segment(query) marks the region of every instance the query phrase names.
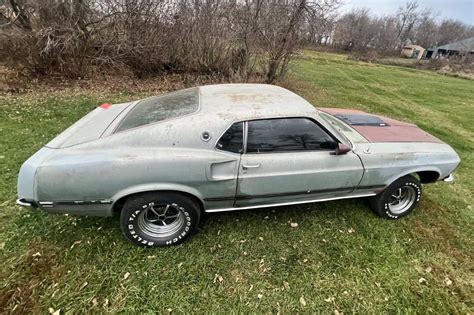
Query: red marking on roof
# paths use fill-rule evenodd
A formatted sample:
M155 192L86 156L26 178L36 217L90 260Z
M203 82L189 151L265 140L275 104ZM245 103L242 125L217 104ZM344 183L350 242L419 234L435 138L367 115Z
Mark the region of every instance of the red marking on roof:
M112 105L113 104L105 103L99 106L102 107L100 108L106 109L110 108Z

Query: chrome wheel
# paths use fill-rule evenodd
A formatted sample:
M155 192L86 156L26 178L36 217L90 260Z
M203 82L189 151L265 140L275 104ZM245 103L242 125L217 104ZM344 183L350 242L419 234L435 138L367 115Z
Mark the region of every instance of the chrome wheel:
M181 229L185 225L186 221L182 212L183 207L180 207L176 204L161 204L157 205L152 202L143 206L144 210L139 215L137 222L141 231L149 236L156 238L165 238L169 237Z
M388 207L391 212L395 214L400 214L410 209L410 208L414 203L417 197L417 194L415 190L412 186L404 186L399 188L391 195Z

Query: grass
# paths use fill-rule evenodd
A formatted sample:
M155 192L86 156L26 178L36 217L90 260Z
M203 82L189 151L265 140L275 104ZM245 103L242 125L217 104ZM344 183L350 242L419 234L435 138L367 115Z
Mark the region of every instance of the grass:
M473 311L473 244L474 218L472 206L474 186L473 154L474 148L474 82L406 68L349 61L345 56L307 52L292 63L289 86L317 106L352 107L413 122L452 145L461 156L462 162L453 184L439 183L425 186L423 201L412 215L400 221L385 221L372 214L363 200L349 200L280 208L213 214L206 217L198 233L182 245L168 248L147 250L137 248L123 238L119 230L117 218L88 218L28 212L15 206L17 173L22 162L54 136L100 103L126 101L142 96L132 92L73 91L0 96L0 259L2 263L0 274L0 311L21 313L54 311L69 312L169 312L186 313L269 312L292 313L296 312L423 313L469 313ZM291 227L289 222L298 222L298 228Z

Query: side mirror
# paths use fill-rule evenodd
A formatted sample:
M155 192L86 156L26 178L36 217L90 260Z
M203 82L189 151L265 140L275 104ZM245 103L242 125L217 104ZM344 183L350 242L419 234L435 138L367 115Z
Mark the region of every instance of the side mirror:
M347 153L351 151L351 148L348 146L344 144L340 143L338 143L335 153L337 155L347 154Z

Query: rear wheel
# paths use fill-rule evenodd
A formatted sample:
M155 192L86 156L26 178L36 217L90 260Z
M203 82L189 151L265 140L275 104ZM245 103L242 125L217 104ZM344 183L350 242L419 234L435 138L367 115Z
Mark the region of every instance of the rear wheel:
M421 188L421 184L413 175L407 175L395 181L386 189L378 195L370 199L371 208L380 216L386 219L398 219L407 215L412 212L417 205L421 198L422 191Z
M191 199L181 194L168 192L160 193L146 193L130 197L125 203L121 212L121 229L124 235L136 245L144 247L166 246L180 243L192 232L199 223L200 211L199 206Z

